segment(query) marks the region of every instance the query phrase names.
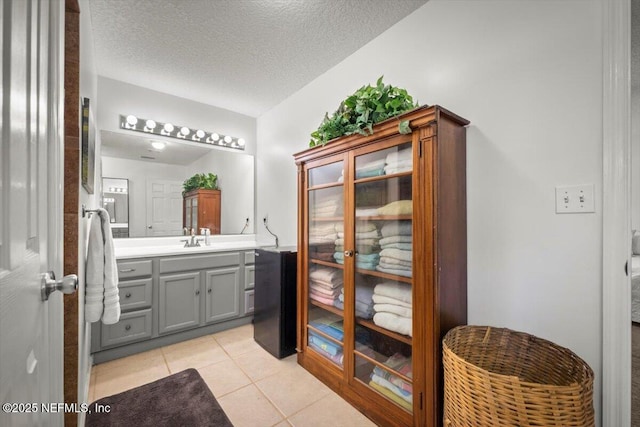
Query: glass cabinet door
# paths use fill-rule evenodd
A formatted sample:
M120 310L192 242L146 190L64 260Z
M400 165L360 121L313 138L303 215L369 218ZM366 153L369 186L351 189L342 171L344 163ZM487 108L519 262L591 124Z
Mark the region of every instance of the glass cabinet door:
M185 214L184 227L188 229L189 233L191 229L191 206L192 198L185 198Z
M412 335L413 313L412 305L413 243L413 192L412 185L413 155L411 136L397 138L397 144L377 151L358 150L353 159L353 181L351 186L354 199L352 215L354 227L351 231L355 247L345 249L354 251L353 286L346 299L354 308L354 341L353 370L355 378L408 412L413 412L412 353Z
M340 243L344 218L344 195L343 160L311 168L307 170L308 230L308 257L307 340L307 347L342 368L344 359L344 324L343 320L344 280L343 263L337 252L337 247Z
M195 230L195 234L198 234L198 199L199 198L195 197L192 200L192 211L191 215L192 223L192 229Z

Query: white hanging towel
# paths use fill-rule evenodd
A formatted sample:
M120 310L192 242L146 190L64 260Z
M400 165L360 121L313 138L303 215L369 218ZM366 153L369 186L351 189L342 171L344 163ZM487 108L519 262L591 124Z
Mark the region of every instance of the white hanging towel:
M99 208L92 218L90 226L87 256L85 302L85 318L87 322L96 322L100 320L105 324L114 324L119 321L120 313L117 267L109 215L106 210Z

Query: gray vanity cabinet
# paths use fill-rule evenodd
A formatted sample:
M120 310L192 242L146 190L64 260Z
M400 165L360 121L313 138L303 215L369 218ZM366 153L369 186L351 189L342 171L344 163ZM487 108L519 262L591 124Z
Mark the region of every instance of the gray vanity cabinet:
M159 256L118 261L120 303L122 314L119 322L114 325L93 324L91 346L94 363L102 362L247 324L252 321L254 276L254 250L197 253L184 255Z
M240 269L237 267L210 270L205 272L206 282L206 314L205 323L215 322L238 316L240 313L239 297Z
M118 261L119 289L119 295L121 310L120 321L111 325L100 324L99 331L93 334L91 346L93 350L103 347L110 347L149 339L152 335L152 264L151 260Z
M198 327L200 322L200 304L201 284L199 272L184 273L171 275L161 275L159 278L159 285L158 334L166 334L186 329Z
M249 252L246 252L244 262L245 262L244 281L244 305L243 309L244 314L252 314L254 311L254 296L255 274L255 255L253 251Z

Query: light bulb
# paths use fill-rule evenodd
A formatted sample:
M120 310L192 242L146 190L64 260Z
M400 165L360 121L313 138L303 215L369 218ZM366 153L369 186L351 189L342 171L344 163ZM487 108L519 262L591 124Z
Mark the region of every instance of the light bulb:
M168 133L169 133L173 132L174 128L174 126L170 123L166 123L163 128L164 131Z
M224 141L227 143L231 143L232 139L231 137L227 135L227 136L224 137Z
M156 122L152 120L147 120L146 123L146 127L151 130L155 129L156 125Z
M199 138L203 138L205 136L205 132L201 130L197 130L196 132L196 136Z
M211 137L214 141L218 141L220 138L220 137L217 133L213 133L211 136Z
M238 141L238 145L242 147L245 145L245 140L243 138L239 138Z
M127 123L132 126L135 126L138 120L135 116L131 115L128 115L126 119Z
M186 127L182 127L180 130L180 133L185 136L189 134L190 133L190 129Z

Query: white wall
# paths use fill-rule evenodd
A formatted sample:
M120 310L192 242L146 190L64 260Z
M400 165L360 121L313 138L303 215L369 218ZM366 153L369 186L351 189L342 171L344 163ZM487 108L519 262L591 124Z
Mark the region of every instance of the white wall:
M256 122L255 118L227 110L122 82L100 76L98 80L98 87L100 98L100 110L98 116L98 125L101 130L116 132L123 132L119 127L119 116L131 114L144 118L164 122L226 134L245 139L246 143L244 153L255 155L256 137Z
M602 10L598 0L518 1L461 0L457 1L433 0L258 119L257 176L257 218L269 215L270 227L279 235L284 245L296 243L296 169L291 155L308 147L309 133L317 127L326 111L333 112L341 100L366 83L372 83L383 74L387 83L406 88L422 104L439 104L472 121L467 131L468 269L469 324L485 324L525 331L568 347L586 360L596 373L595 404L598 421L601 407L601 364L602 220L601 216L602 160ZM596 214L555 215L555 185L595 183L596 193ZM264 227L258 226L262 238L266 239Z
M89 220L85 218L80 218L78 226L78 269L77 274L79 279L78 290L78 358L78 401L87 403L91 364L90 352L91 334L91 324L84 321L85 270L89 225ZM95 123L98 103L97 74L95 65L93 41L89 2L85 0L79 0L80 12L80 94L81 98L90 98L90 110ZM96 132L95 139L94 191L91 195L80 183L79 202L89 208L96 208L101 191L100 180L101 173L100 168L100 162L101 142L99 132ZM79 425L84 425L85 413L78 413ZM77 182L81 183L80 173ZM78 109L80 109L80 100L78 100Z
M124 178L129 180L129 237L146 237L147 215L147 182L151 180L172 180L182 183L188 175L187 170L185 166L131 160L102 156L102 168L104 177Z
M254 232L255 200L255 164L253 156L213 150L211 152L186 167L188 177L198 173L215 173L218 177L218 185L221 191L221 234L237 234L242 231L248 218L250 225L243 231L246 235Z

